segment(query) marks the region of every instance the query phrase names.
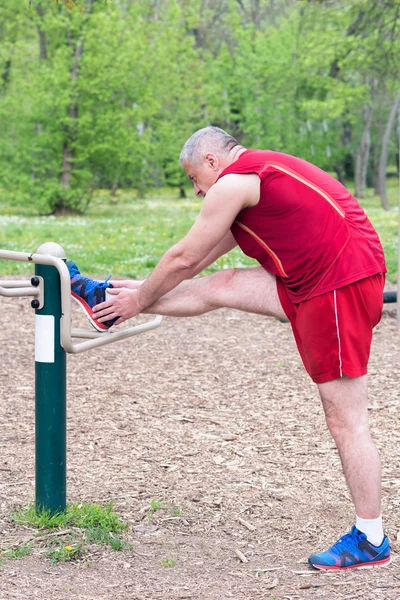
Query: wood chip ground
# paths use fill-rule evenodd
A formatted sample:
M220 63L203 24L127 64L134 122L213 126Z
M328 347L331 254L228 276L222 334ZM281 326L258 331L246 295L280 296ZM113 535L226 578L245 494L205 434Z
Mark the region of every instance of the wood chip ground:
M193 319L166 319L161 329L96 351L68 357L68 500L105 504L114 499L115 508L130 527L124 536L134 549L118 552L102 547L90 547L82 561L51 566L48 559L37 554L18 560L7 560L0 568L0 599L155 600L263 600L330 599L400 600L400 433L399 404L400 334L396 328L393 306L389 304L375 333L370 368L370 412L373 434L381 453L383 468L383 513L393 549L393 562L390 568L327 574L310 571L305 560L310 553L323 550L351 527L354 516L336 450L326 428L316 389L303 370L288 324L254 315L224 310ZM0 538L3 549L33 535L29 530L15 524L10 514L34 498L34 315L27 299L2 299L0 339L2 351L0 375ZM89 327L78 307L74 308L74 325ZM165 503L158 511L149 510L152 499Z

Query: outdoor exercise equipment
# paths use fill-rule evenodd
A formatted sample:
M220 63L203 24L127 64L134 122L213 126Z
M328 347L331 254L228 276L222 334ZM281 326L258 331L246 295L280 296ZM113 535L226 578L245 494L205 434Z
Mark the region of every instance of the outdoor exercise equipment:
M49 242L41 245L35 253L28 253L0 250L0 259L28 262L35 264L35 275L29 280L0 280L0 296L15 297L32 297L31 304L35 311L35 504L37 509L45 509L51 512L63 512L66 507L66 353L79 353L155 329L160 326L163 318L159 316L148 322L116 332L99 332L82 329L71 329L71 300L69 271L65 263L66 257L64 250L59 244ZM73 342L73 338L86 338L84 342L77 343Z
M384 294L384 303L396 303L397 301L397 292L396 290L393 290L389 291L385 291Z

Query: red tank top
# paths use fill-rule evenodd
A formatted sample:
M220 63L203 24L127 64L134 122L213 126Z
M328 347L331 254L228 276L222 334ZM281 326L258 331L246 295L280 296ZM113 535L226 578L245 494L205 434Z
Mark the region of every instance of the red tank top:
M260 199L257 205L243 210L237 215L231 229L237 243L245 254L255 259L269 272L281 278L293 302L297 303L325 293L372 275L386 272L384 253L378 236L365 213L356 200L344 186L333 177L312 164L293 156L273 151L247 150L220 174L219 178L231 173L241 174L256 173L261 179Z

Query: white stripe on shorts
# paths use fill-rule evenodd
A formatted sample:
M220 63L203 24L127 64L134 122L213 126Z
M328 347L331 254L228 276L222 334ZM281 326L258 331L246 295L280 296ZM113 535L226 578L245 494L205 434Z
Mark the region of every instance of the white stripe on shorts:
M333 293L334 295L334 304L335 316L337 333L338 341L339 362L340 377L344 376L343 375L342 370L341 344L339 328L338 317L337 306L336 291L335 289Z

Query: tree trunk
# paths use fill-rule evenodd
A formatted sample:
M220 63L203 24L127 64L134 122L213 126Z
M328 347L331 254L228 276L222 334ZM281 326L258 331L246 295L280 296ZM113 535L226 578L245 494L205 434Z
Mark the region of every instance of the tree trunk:
M74 155L73 150L70 149L67 144L63 144L62 167L62 171L60 177L60 184L65 187L70 187L70 184L72 172L72 167Z
M71 71L72 98L68 112L72 125L68 128L66 138L63 145L62 164L62 168L60 176L60 185L66 188L70 188L73 167L74 151L72 147L76 136L76 131L78 115L78 106L75 95L75 87L79 71L79 61L83 53L83 39L76 41L74 52L73 50L73 63ZM69 37L69 41L71 44L71 40Z
M350 37L357 33L359 29L363 22L364 18L366 14L366 10L360 10L354 21L349 26L346 33L346 37ZM340 70L339 58L335 57L331 64L330 69L329 76L333 78L337 78L339 74Z
M2 80L2 84L4 89L9 82L11 69L11 63L12 65L11 59L7 59L4 63L4 66L3 71L1 76Z
M396 114L400 105L400 92L397 96L392 104L384 135L383 137L379 165L379 193L381 200L382 207L386 210L390 210L390 207L387 196L386 187L386 171L389 149L390 138L395 120Z
M44 11L42 6L39 2L36 6L36 12L40 20L39 24L37 25L37 29L39 37L39 58L41 63L47 60L47 43L46 34L44 30L42 29L41 24L44 18ZM35 134L39 135L43 129L39 121L35 121ZM37 164L34 162L32 166L32 170L31 175L32 179L35 179L36 175L37 168Z
M70 123L66 129L62 152L62 165L59 183L64 188L70 188L71 184L75 154L73 147L77 135L78 107L76 85L79 74L79 64L83 53L84 41L82 36L75 40L68 31L67 36L68 43L72 50L72 55L73 59L71 71L71 102L68 110L68 114L70 118ZM63 193L54 207L55 213L62 213L69 208L64 206ZM90 14L93 6L94 0L87 0L85 7L85 15Z
M345 179L343 172L343 169L341 165L335 165L334 168L335 171L337 176L338 181L344 185L346 184Z
M41 28L40 23L37 28L38 29L39 39L40 60L47 60L47 47L46 36L45 31ZM41 20L43 20L44 14L43 8L39 2L36 6L36 11Z
M111 189L111 196L113 199L116 194L119 184L119 175L117 175L114 180Z
M373 170L374 192L377 195L379 195L379 167L380 149L382 142L383 137L384 121L383 117L384 115L383 110L379 110L376 128L376 143L374 144L373 159ZM382 106L384 101L385 91L384 89L378 99L378 106Z
M370 150L370 134L372 121L373 105L377 81L373 80L370 85L371 93L370 102L366 103L363 108L363 129L361 141L356 153L355 168L355 196L358 198L363 198L366 186L367 186L367 174Z

